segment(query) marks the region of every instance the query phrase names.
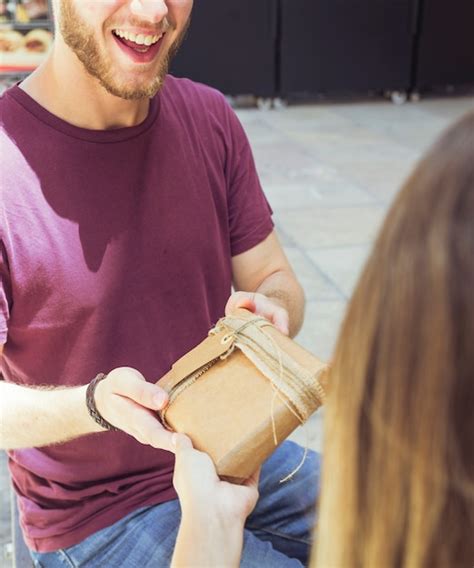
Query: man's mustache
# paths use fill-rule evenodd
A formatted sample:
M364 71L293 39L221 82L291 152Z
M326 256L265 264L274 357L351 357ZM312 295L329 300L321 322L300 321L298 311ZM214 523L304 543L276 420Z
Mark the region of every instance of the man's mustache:
M128 27L133 27L147 30L151 35L160 35L176 28L168 17L163 18L158 27L151 26L149 21L144 21L139 18L132 16L130 16L125 22L111 26L109 26L113 29L125 29Z

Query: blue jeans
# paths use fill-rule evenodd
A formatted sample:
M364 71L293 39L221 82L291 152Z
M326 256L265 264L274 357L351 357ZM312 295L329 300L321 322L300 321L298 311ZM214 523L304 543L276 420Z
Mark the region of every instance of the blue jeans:
M255 509L247 520L241 564L241 568L300 568L308 563L315 516L314 509L319 488L319 476L320 464L319 455L310 451L303 466L292 479L284 483L279 482L290 473L299 462L303 454L303 448L288 441L281 445L263 465L259 485L260 497ZM180 521L180 507L177 499L160 505L138 509L111 526L97 532L76 545L50 553L31 552L36 568L164 568L170 565Z

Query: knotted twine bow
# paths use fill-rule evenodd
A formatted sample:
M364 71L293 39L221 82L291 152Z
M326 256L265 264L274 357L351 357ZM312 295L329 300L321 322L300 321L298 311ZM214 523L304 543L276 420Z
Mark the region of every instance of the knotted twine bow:
M229 349L219 357L223 360L228 358L236 348L240 349L244 354L270 382L274 392L271 404L271 418L274 443L278 445L274 411L275 398L278 397L282 402L301 424L305 423L315 409L325 401L326 394L319 380L320 375L328 368L324 365L315 375L307 371L285 352L281 350L274 338L263 329L267 326L273 326L266 318L254 318L247 320L234 316L227 316L219 321L209 334L217 334L227 329L228 333L222 337L222 344L229 343ZM283 483L293 477L303 465L308 453L308 443L306 445L303 457L297 468L279 482Z

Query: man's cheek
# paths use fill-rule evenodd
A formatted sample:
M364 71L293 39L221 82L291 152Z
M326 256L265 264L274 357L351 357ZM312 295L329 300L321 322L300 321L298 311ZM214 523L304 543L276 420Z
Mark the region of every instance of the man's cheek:
M124 0L74 0L75 7L78 12L84 15L85 18L91 18L90 23L97 23L98 20L107 18L127 2Z
M191 13L193 5L193 0L169 0L167 3L168 8L175 18L181 21L187 20Z

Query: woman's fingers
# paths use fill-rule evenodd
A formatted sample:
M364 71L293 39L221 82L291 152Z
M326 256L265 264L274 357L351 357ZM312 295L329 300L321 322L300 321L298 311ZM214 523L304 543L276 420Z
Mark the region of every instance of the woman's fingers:
M244 486L258 489L259 480L261 471L261 467L260 467L243 483Z
M192 449L193 447L192 443L189 437L183 434L179 433L173 433L171 438L173 447L175 448L175 452L176 454L180 453L184 450L188 449Z

